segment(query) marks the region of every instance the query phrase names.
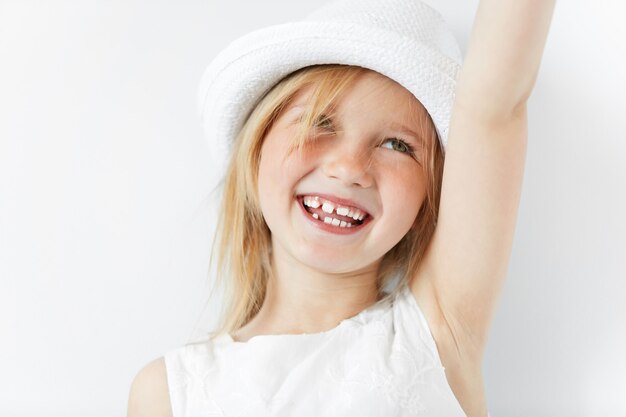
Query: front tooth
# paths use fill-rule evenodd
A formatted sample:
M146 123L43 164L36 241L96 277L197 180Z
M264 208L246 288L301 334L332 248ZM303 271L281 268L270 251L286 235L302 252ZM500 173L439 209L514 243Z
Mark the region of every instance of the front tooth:
M333 218L332 221L331 225L332 224L334 226L339 226L340 224L340 220Z
M320 206L320 202L318 197L309 197L309 203L310 207L315 208L321 207Z
M328 224L332 223L332 220L334 220L330 217L325 217L324 219L324 223Z
M335 208L335 206L331 203L327 201L323 203L322 208L323 211L329 214L333 212Z
M336 209L336 212L338 215L347 216L349 212L349 208L341 207L340 207Z

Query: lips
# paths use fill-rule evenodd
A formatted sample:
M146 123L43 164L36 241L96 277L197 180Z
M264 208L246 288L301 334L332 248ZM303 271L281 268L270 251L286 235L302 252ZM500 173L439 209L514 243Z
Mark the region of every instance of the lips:
M314 194L306 194L297 197L301 205L313 220L322 223L331 227L342 228L353 228L361 226L371 218L370 214L365 210L349 200L342 199L331 196Z

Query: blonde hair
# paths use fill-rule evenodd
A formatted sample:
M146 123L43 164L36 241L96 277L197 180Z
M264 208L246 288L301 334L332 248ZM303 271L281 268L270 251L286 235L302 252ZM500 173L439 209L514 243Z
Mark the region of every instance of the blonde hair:
M258 103L247 119L235 141L225 178L219 221L213 255L217 256L217 278L216 285L224 289L223 311L213 337L232 332L247 324L259 311L264 301L268 282L272 273L271 260L271 235L262 215L258 199L257 178L263 141L273 123L299 92L308 87L313 87L308 108L302 120L301 129L294 139L293 147L297 148L305 143L309 129L321 114L330 110L342 94L358 77L371 70L359 67L340 65L316 65L296 71L277 83ZM409 279L411 271L416 270L434 231L437 218L443 163L443 154L434 125L425 110L417 133L425 142L425 155L422 163L428 179L427 194L411 229L382 259L377 286L380 294L383 287L396 275L399 279L397 288Z

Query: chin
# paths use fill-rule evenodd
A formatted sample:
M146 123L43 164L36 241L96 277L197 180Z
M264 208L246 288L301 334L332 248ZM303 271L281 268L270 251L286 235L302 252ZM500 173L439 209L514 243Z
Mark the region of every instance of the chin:
M358 260L356 256L346 252L342 253L335 248L334 250L317 250L305 253L293 254L296 259L304 265L320 273L329 274L345 274L362 272L371 268L373 264L379 263L382 257L373 262L368 260L372 258L359 253Z

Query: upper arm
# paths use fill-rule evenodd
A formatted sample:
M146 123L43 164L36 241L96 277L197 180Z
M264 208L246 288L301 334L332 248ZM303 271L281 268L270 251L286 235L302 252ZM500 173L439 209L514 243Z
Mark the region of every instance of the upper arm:
M129 397L127 417L171 417L172 414L168 389L166 370L165 363L163 358L159 358L148 364L143 369L139 371L132 384Z
M427 290L436 300L431 314L439 314L458 340L471 338L478 353L484 347L490 321L507 269L513 238L522 183L526 146L526 116L524 110L507 119L489 121L481 120L468 112L459 111L450 130L450 143L446 155L438 221L436 229L412 287L416 297L420 297L416 292ZM461 132L465 136L456 141L454 135Z

